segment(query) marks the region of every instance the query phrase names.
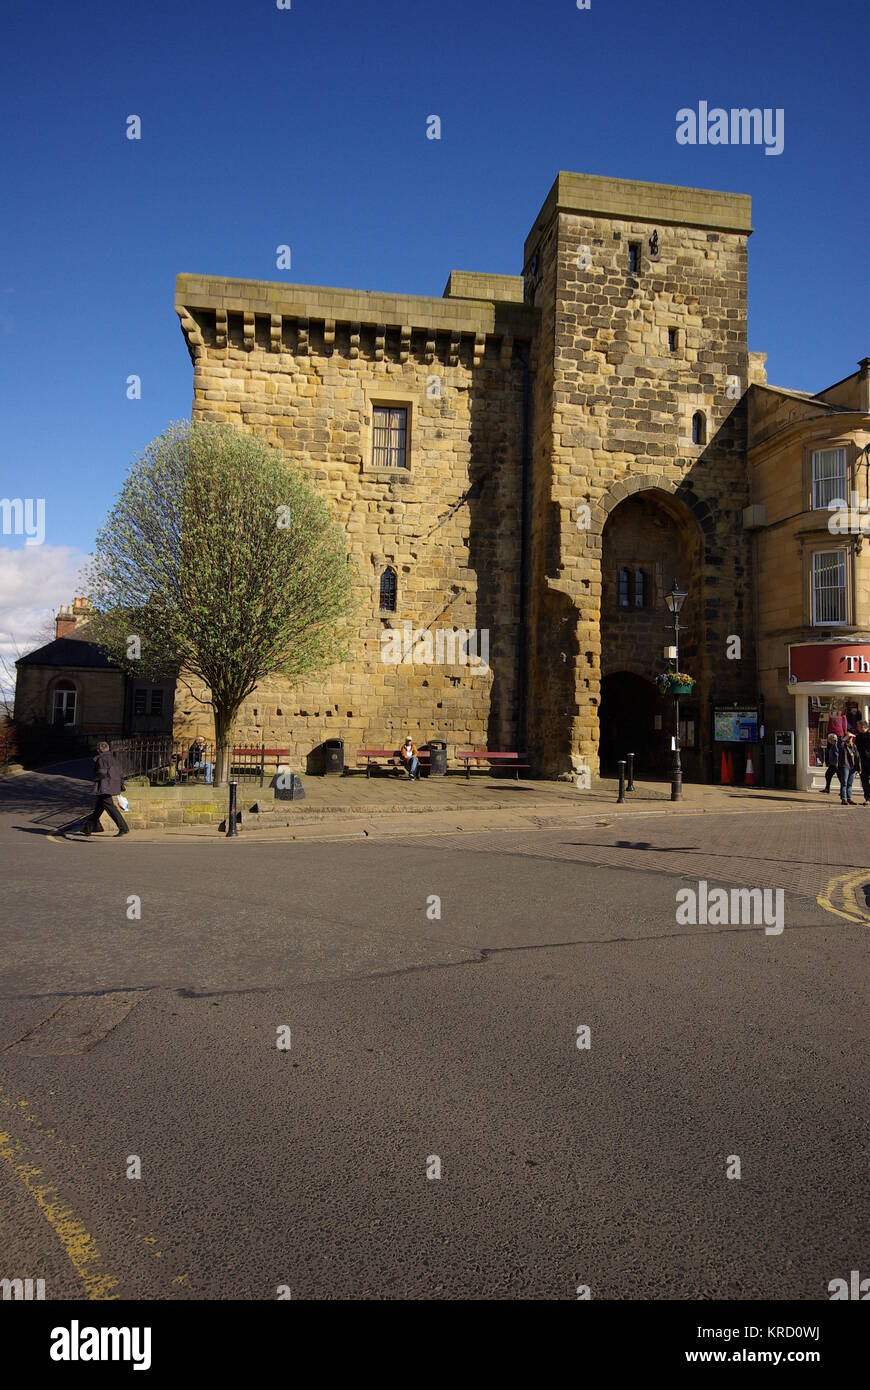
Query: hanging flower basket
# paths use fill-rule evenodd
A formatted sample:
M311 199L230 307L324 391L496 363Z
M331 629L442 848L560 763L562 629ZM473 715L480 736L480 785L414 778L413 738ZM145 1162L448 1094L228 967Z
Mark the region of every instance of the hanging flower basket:
M676 672L658 674L655 682L660 694L666 697L690 696L694 690L695 679L685 673Z

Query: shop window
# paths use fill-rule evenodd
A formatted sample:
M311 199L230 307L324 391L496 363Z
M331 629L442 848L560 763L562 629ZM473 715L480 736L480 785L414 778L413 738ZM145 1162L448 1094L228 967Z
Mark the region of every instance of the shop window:
M843 625L847 620L846 562L845 550L816 552L812 556L812 624L817 626Z
M76 689L72 682L66 681L59 681L54 688L52 700L52 723L56 725L71 726L75 725L77 697Z
M845 448L833 448L815 451L811 453L812 509L826 509L831 501L847 502L846 453Z

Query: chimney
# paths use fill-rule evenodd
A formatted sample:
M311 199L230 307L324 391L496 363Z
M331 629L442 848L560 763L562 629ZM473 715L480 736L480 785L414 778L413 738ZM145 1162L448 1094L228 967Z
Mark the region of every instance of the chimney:
M56 616L56 639L67 637L73 634L78 626L88 618L90 611L89 601L83 597L75 597L72 605L65 605L60 607Z
M866 413L870 413L870 357L865 357L859 361L859 409Z

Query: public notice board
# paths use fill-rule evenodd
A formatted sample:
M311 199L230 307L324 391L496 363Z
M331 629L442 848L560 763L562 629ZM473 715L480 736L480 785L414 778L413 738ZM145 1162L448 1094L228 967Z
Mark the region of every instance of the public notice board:
M719 742L758 742L758 708L714 708L714 741Z

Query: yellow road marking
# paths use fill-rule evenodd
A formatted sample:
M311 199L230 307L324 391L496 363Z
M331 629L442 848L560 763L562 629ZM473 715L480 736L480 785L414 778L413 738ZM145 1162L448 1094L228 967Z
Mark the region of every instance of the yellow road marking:
M28 1160L23 1147L7 1133L0 1131L0 1158L4 1159L21 1182L52 1229L83 1285L88 1298L92 1300L114 1300L119 1296L113 1292L119 1282L105 1270L99 1250L93 1238L71 1209L60 1196L56 1187L46 1179L43 1171Z
M0 1105L12 1112L28 1126L38 1131L40 1135L51 1140L59 1151L58 1156L60 1161L69 1164L75 1161L81 1165L85 1162L78 1145L61 1137L54 1127L46 1128L33 1112L33 1107L27 1099L10 1095L0 1085ZM133 1238L141 1242L149 1254L156 1259L163 1259L162 1252L156 1249L156 1235L147 1236L133 1231ZM188 1284L189 1275L185 1272L174 1278L172 1282L178 1284ZM124 1213L124 1217L135 1227L139 1219ZM107 1176L115 1182L119 1181L119 1174L111 1170ZM120 1195L114 1191L112 1195L117 1203L121 1203ZM104 1297L116 1297L111 1294Z
M865 884L870 884L870 869L864 869L844 874L834 875L817 897L817 902L826 910L856 924L870 924L870 911L859 904L855 894L856 889Z

